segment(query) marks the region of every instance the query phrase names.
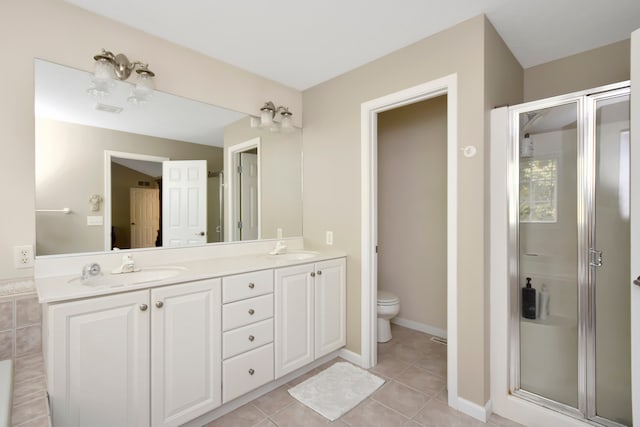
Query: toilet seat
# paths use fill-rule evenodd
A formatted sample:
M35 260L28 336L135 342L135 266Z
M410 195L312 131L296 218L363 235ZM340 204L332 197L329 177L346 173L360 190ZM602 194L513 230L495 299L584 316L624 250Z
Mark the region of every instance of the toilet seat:
M377 305L386 306L399 304L399 298L393 292L379 290L377 296Z

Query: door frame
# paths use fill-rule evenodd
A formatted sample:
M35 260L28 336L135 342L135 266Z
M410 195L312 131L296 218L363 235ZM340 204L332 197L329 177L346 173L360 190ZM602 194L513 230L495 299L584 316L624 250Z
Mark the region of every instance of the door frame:
M640 287L633 284L634 279L640 275L640 197L633 197L634 191L636 195L640 186L640 93L636 90L631 90L630 133L630 185L632 190L630 199L631 227L631 269L630 273L631 301L631 356L633 361L640 359ZM632 365L632 416L634 425L640 425L640 368L637 363ZM631 84L640 83L640 28L631 34Z
M233 225L239 220L234 216L238 214L238 207L234 193L239 184L237 170L239 153L253 149L257 149L258 175L258 192L257 196L258 200L257 208L258 224L258 240L261 239L261 137L256 137L249 140L225 148L225 165L230 165L226 178L228 181L224 186L226 206L227 212L224 219L225 224L224 229L225 236L224 241L228 242L238 240L237 228Z
M171 160L167 157L156 156L136 153L134 153L106 150L104 152L104 250L110 252L111 252L111 231L112 223L111 212L112 206L111 183L112 175L111 168L112 158L121 158L133 160L137 160L155 162L161 162ZM162 210L161 205L159 210Z
M362 329L361 342L362 364L366 369L374 366L377 362L377 211L377 193L378 189L377 176L377 117L379 113L447 94L447 289L447 385L449 406L457 409L462 405L458 396L458 355L457 340L458 336L457 317L457 232L458 228L457 201L457 175L459 150L457 137L458 121L458 113L457 74L450 75L362 103L361 108L361 252L362 259L361 272L361 319ZM462 409L466 412L474 410L468 408Z

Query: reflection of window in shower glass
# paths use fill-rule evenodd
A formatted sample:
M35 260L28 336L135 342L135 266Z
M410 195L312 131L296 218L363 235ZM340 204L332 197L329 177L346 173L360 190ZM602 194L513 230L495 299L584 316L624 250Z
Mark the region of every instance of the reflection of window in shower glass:
M519 196L520 203L519 210L521 222L557 222L557 159L546 159L544 160L521 160L520 167L520 178L519 183L520 191Z

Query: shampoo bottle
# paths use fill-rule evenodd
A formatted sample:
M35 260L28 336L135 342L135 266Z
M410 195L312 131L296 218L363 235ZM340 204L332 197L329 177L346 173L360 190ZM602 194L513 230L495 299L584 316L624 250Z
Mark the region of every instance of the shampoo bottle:
M522 288L522 314L524 318L531 319L536 319L536 292L535 288L532 288L531 282L532 278L528 277L525 279L527 280L526 287Z

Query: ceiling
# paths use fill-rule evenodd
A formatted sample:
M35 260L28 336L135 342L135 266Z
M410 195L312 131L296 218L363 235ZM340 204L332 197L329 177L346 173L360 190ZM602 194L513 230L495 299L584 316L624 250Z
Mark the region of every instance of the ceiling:
M242 0L226 1L190 0L64 0L78 6L294 88L304 90L484 12L525 69L536 65L628 38L631 32L640 27L640 1L636 0L415 0L325 0L321 1L287 0L270 1Z

